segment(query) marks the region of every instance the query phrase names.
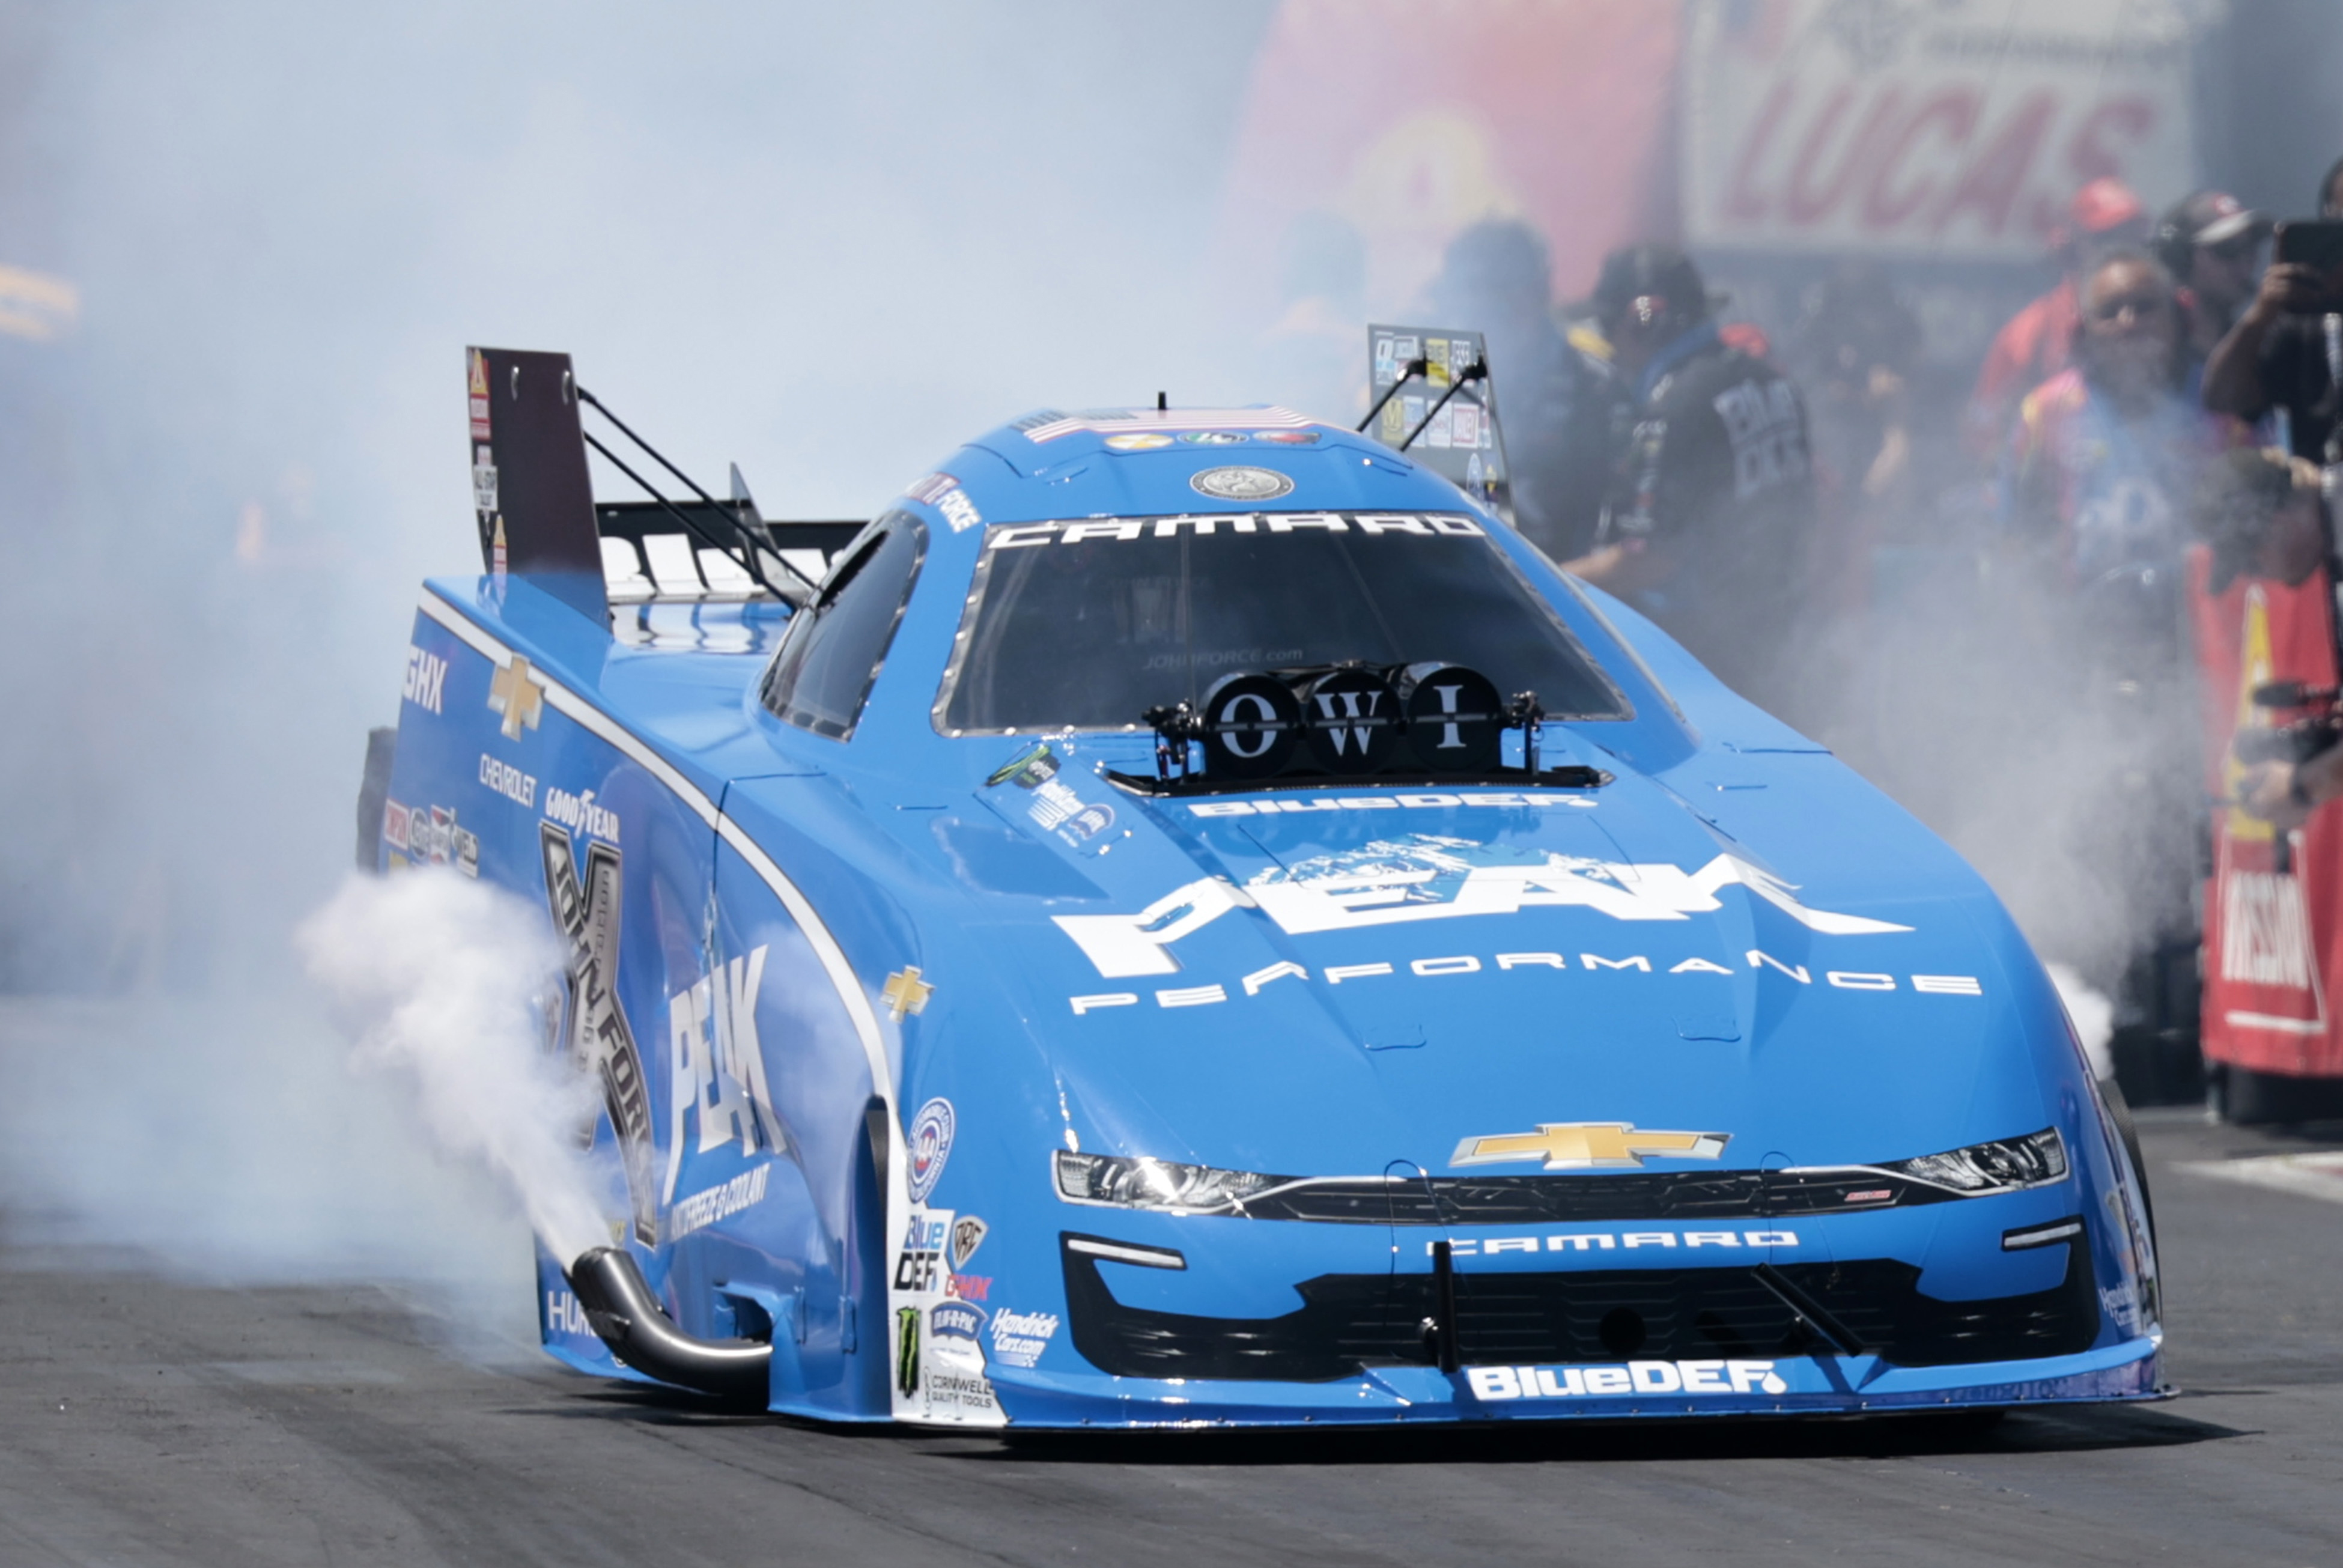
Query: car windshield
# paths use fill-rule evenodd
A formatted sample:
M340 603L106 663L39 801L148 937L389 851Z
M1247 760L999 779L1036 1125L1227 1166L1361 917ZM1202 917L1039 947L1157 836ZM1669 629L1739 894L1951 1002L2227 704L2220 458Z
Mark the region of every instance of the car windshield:
M1475 520L1466 516L1345 513L1090 519L991 528L934 717L946 734L1141 727L1149 707L1200 699L1218 678L1231 674L1355 660L1388 666L1434 660L1473 668L1506 693L1534 691L1552 718L1627 719L1631 710L1620 691Z

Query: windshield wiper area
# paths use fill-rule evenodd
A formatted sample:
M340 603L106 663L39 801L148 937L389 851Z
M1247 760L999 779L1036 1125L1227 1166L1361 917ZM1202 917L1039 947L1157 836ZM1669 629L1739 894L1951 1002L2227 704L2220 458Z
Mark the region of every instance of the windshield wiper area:
M1141 718L1156 736L1154 779L1108 772L1111 782L1151 795L1200 795L1279 788L1410 784L1476 784L1587 789L1609 784L1613 774L1576 764L1540 768L1540 728L1546 717L1534 691L1503 699L1493 682L1473 669L1441 660L1383 667L1354 660L1223 677L1201 700L1150 708ZM1519 729L1522 764L1504 762L1505 736Z

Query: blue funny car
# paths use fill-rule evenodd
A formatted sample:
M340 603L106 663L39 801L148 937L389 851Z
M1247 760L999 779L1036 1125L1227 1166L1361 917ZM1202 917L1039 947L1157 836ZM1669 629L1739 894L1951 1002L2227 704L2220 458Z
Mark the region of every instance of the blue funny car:
M869 525L766 522L736 478L725 501L693 487L578 386L565 356L471 351L473 477L485 573L427 584L408 654L400 727L370 758L361 859L380 869L442 863L538 900L569 957L554 1040L598 1081L609 1245L538 1260L543 1342L568 1364L828 1420L1059 1428L1835 1412L2149 1397L2159 1392L2157 1264L2141 1169L2113 1086L2096 1084L2044 971L1993 894L1946 847L1826 753L1737 698L1632 610L1576 583L1452 484L1379 443L1273 408L1036 413L965 445ZM671 498L598 503L587 446Z

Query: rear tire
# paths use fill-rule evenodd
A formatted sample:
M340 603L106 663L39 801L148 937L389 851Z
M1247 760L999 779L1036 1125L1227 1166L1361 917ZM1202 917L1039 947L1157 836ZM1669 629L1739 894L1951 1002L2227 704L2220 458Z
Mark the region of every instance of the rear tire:
M853 1211L850 1217L849 1272L842 1306L852 1313L852 1346L846 1360L855 1407L868 1416L883 1418L891 1414L896 1329L889 1315L887 1172L889 1157L890 1120L881 1103L874 1099L866 1109L862 1135L857 1139Z

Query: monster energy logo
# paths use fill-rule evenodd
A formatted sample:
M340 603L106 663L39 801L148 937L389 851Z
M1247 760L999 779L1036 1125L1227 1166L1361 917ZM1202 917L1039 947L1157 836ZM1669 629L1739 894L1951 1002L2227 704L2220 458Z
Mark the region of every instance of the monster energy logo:
M917 1393L920 1384L920 1308L906 1307L898 1310L897 1386L907 1398Z
M568 832L550 822L540 824L545 879L554 921L568 942L568 1041L574 1059L591 1071L602 1086L605 1105L618 1141L628 1185L636 1239L647 1247L658 1243L658 1191L652 1121L642 1059L616 993L621 888L621 857L617 848L596 842L588 850L582 886Z

